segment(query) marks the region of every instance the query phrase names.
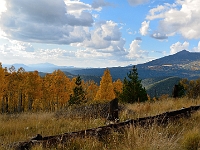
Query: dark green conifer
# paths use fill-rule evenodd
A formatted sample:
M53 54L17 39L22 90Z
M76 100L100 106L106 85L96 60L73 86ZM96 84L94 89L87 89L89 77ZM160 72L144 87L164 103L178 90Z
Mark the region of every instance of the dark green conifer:
M131 70L128 75L127 73L128 79L126 77L124 78L123 89L122 93L120 95L120 99L122 102L129 103L139 102L143 102L147 100L148 100L147 94L145 88L142 87L141 81L138 76L137 68L134 65L132 69L133 70Z
M82 80L80 76L78 75L75 82L76 85L74 89L73 90L73 94L70 95L69 105L73 105L75 104L79 105L86 102L85 91L83 89L82 84Z

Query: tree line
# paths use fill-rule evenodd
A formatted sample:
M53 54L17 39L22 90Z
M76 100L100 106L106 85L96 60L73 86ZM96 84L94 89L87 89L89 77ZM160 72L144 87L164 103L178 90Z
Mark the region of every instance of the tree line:
M91 80L84 82L79 75L77 77L71 78L67 77L61 70L55 70L54 72L46 74L44 77L39 76L39 71L27 72L22 68L20 68L17 71L13 65L9 68L3 68L0 62L0 113L10 113L30 111L53 111L65 108L72 105L79 105L85 103L90 103L104 101L109 101L117 97L121 102L127 103L142 102L146 101L150 99L146 92L145 88L142 85L137 72L137 68L134 66L124 79L124 82L119 79L113 82L109 69L105 69L103 76L101 78L100 85ZM186 95L190 98L198 98L200 91L200 79L194 81L190 81L186 79L182 79L179 84L182 88L182 93L180 96Z
M129 75L130 81L125 78L124 83L119 79L113 82L109 69L105 69L104 73L102 77L99 85L92 80L85 82L81 79L79 75L71 79L64 74L61 70L55 70L54 72L46 74L44 77L39 76L39 71L27 72L22 68L20 68L17 71L13 65L9 68L3 68L0 63L0 113L8 113L30 111L54 111L60 109L62 109L74 104L78 105L84 103L89 103L103 101L108 101L118 97L118 98L130 95L131 93L135 95L141 90L133 92L126 88L127 84L128 85L134 84L130 82L138 82L141 89L140 81L138 79L137 69L135 68L136 72L131 75L131 71ZM132 99L126 102L131 102L136 101ZM146 99L140 100L142 101L147 100ZM130 79L132 75L133 79ZM137 102L139 99L137 97Z

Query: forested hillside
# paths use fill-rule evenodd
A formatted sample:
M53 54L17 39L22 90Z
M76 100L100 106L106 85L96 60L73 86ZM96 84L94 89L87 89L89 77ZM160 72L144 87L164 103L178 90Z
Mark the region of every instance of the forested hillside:
M159 77L161 78L157 77L159 78L154 78L146 79L142 81L143 86L146 88L147 92L150 97L160 97L161 95L168 94L170 96L172 96L172 92L175 84L178 84L180 82L181 78L177 77Z

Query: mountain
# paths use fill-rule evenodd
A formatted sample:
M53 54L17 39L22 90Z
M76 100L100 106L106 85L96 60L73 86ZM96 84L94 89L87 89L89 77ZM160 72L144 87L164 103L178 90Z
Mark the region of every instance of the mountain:
M181 78L196 79L200 77L200 53L195 52L191 52L184 50L181 51L175 54L156 59L146 63L136 65L139 75L140 79L154 78L170 76L175 76ZM42 63L40 64L33 64L29 65L19 64L12 64L15 66L16 70L20 67L22 67L27 71L32 71L37 70L40 72L46 72L50 73L58 69L62 70L63 72L67 72L73 75L79 75L83 76L88 79L94 77L99 82L99 78L103 75L104 71L107 68L76 68L72 66L57 66L53 64L47 63ZM113 80L121 79L122 80L126 77L128 72L132 69L132 65L130 66L131 65L124 67L114 67L108 68L110 71ZM8 65L3 65L3 67L8 67L9 69Z
M158 97L162 95L167 94L170 96L172 95L173 88L175 84L179 84L177 83L182 79L178 77L157 77L159 78L154 78L146 79L142 80L142 84L145 88L147 92L150 97Z
M181 51L175 54L167 56L164 57L159 59L153 60L149 62L142 64L142 66L148 66L163 65L170 64L175 65L180 64L184 64L194 61L200 61L200 53L191 52L184 50Z
M176 76L181 78L196 79L200 77L200 53L185 51L187 50L183 50L173 55L166 56L146 63L136 65L137 70L138 68L139 77L142 79L150 78L154 78L166 76ZM125 67L117 67L107 68L109 69L112 76L113 80L120 79L124 79L129 71L132 69L132 66L127 66ZM88 69L75 69L69 72L73 74L87 75L94 76L92 75L98 76L102 76L105 69L106 68L92 68Z
M31 64L27 65L21 64L2 64L3 67L11 68L9 67L14 66L17 71L20 67L21 67L25 69L25 71L34 71L36 70L40 72L44 72L51 73L56 70L60 69L61 70L72 70L75 68L72 66L59 66L49 63L40 63L36 64Z
M21 67L25 69L25 70L29 70L29 66L22 64L20 64L16 63L11 65L9 64L2 64L3 67L6 68L4 67L11 68L9 67L14 66L17 71L20 67Z

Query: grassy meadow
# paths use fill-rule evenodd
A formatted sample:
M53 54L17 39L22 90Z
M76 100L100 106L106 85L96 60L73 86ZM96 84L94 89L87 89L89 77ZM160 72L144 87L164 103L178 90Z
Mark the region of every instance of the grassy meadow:
M199 112L194 113L191 118L187 119L181 119L171 123L166 126L160 126L154 125L148 128L138 127L131 127L127 129L123 134L115 132L107 137L104 141L99 141L94 138L78 139L74 139L64 145L59 145L53 148L48 148L52 150L55 149L63 149L76 150L80 149L93 150L154 150L158 149L163 150L196 150L200 149L200 110ZM47 136L60 134L68 132L81 130L89 128L94 128L100 126L105 125L105 119L101 118L91 118L73 117L61 115L57 112L40 112L36 113L7 114L0 114L0 149L9 149L7 146L15 142L24 141L28 140L33 137L37 134L41 134L43 136ZM154 102L150 102L130 104L125 104L123 111L120 112L120 121L124 121L128 119L132 119L140 117L156 115L164 112L179 109L183 107L188 107L196 105L200 105L200 99L191 100L186 98L176 99L168 98L166 97L161 100L158 100ZM33 150L39 150L43 149L41 145L33 148Z

